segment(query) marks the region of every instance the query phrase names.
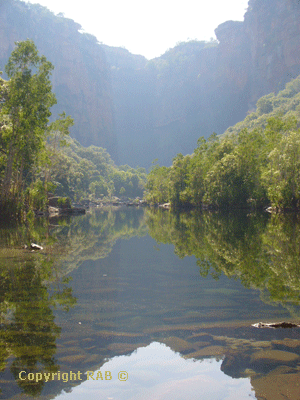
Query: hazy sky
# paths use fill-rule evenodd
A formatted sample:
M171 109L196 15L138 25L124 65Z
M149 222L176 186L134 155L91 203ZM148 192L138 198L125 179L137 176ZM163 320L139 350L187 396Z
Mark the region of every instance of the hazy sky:
M248 4L248 0L176 0L108 0L104 1L88 0L77 2L73 0L30 0L31 3L38 3L45 6L55 13L63 12L65 16L79 23L85 31L96 36L99 41L112 46L123 46L135 54L141 54L150 59L160 55L180 41L185 41L189 39L208 40L214 36L214 30L219 24L228 20L242 20Z

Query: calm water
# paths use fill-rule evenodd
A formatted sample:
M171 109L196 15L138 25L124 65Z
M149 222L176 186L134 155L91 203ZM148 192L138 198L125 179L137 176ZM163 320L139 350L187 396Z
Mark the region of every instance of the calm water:
M34 225L0 229L0 305L1 309L0 364L0 399L109 399L113 400L138 399L300 399L300 329L257 329L250 325L257 322L293 321L300 324L300 235L299 224L292 215L285 217L256 214L183 213L177 216L167 212L127 208L121 209L97 209L86 215L70 219L37 220ZM22 247L31 242L39 243L45 248L40 252L32 252Z

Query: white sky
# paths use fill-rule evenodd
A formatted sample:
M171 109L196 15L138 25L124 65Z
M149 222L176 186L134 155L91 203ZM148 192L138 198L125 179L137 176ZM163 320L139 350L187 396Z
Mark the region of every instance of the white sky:
M140 54L149 59L160 56L168 49L174 47L177 42L185 41L189 39L208 40L212 37L215 38L214 30L219 24L228 20L242 20L248 5L248 0L169 0L97 0L87 0L78 2L73 0L28 0L32 3L38 3L46 7L55 13L63 12L65 16L79 23L85 31L97 37L98 41L111 46L123 46L134 54Z

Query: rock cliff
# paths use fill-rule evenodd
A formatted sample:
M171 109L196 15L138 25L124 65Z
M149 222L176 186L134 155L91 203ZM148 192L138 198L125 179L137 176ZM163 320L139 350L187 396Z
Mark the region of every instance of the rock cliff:
M227 21L216 27L217 42L194 42L182 43L158 58L150 61L144 66L133 67L131 63L116 66L117 60L109 60L114 71L112 75L116 134L120 145L119 157L122 163L130 161L142 165L150 165L151 160L157 157L162 164L170 164L172 157L179 152L186 154L192 152L200 135L207 137L214 132L221 134L230 126L245 118L248 112L254 109L257 100L263 95L283 89L286 83L300 74L300 4L298 0L250 0L244 21Z
M243 24L248 43L250 44L250 59L251 61L249 75L251 76L252 86L250 102L252 106L256 100L262 96L271 92L277 92L284 88L285 84L292 79L296 78L300 73L300 0L250 0Z
M250 0L243 22L227 21L216 27L217 41L205 42L193 41L179 44L158 58L148 61L144 57L131 54L125 49L99 45L93 36L79 33L80 25L63 17L55 16L43 7L24 3L18 0L3 0L0 4L0 71L4 66L16 40L32 38L40 50L55 66L53 81L59 104L55 109L64 110L75 118L76 125L71 134L84 145L93 144L107 148L117 163L149 167L153 159L158 158L160 163L169 165L178 151L184 154L192 152L200 135L206 137L215 132L220 135L230 126L243 119L255 106L256 102L261 96L283 89L286 83L300 74L300 0Z
M72 136L79 140L84 146L92 144L104 147L115 157L117 153L116 140L113 130L113 116L110 72L103 49L97 42L96 38L91 35L79 32L81 26L72 20L63 17L56 16L46 8L39 5L10 0L0 2L0 70L4 70L5 65L16 41L20 41L28 38L33 39L40 53L45 55L55 68L52 75L53 90L56 94L58 103L52 110L55 117L64 110L75 119L75 125L71 130Z

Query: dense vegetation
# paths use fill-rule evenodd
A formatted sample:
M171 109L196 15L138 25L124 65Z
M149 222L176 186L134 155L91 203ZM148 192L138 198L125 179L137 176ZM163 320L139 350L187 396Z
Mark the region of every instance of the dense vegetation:
M44 56L40 56L33 41L18 42L5 69L9 80L0 80L1 101L0 106L0 204L3 215L21 218L36 209L45 209L47 202L48 193L56 191L57 195L70 197L74 202L87 198L92 200L115 196L131 198L142 195L146 179L146 199L151 203L170 202L174 208L206 205L218 208L272 206L279 209L299 208L300 204L300 136L297 122L300 116L300 77L289 83L283 91L263 97L257 103L257 109L241 122L221 136L214 134L208 139L200 138L193 154L184 156L179 153L174 159L171 167L155 165L147 177L144 168L133 169L127 165L117 167L105 149L93 146L85 148L69 137L69 127L73 125L73 119L63 112L56 121L49 123L50 109L56 102L50 79L53 66Z
M92 146L85 148L75 141L68 138L69 128L73 123L73 119L62 112L57 120L49 124L50 109L57 102L52 89L50 78L53 66L44 56L40 56L33 41L17 42L5 69L9 81L0 78L0 199L1 215L10 218L23 218L26 211L28 216L35 209L41 209L45 208L49 191L53 192L56 188L58 194L68 196L74 200L79 200L84 197L97 198L105 196L119 195L134 197L142 194L145 173L144 169L134 170L127 165L118 168L115 166L106 150Z
M297 123L299 110L300 77L287 85L286 89L276 96L272 94L264 97L257 102L257 111L249 115L244 121L221 136L214 134L207 140L203 138L198 139L197 147L192 155L186 155L178 154L173 160L172 167L161 167L155 164L148 177L146 198L152 203L170 202L173 207L197 206L208 205L219 208L242 207L252 206L257 207L270 205L279 209L292 208L300 208L300 134Z
M66 146L58 149L53 156L51 166L51 177L52 181L56 186L56 192L58 195L67 196L76 201L87 198L91 200L96 200L114 196L133 198L137 196L142 197L146 178L146 172L144 168L133 169L127 165L117 167L106 150L100 147L92 146L86 148L80 145L80 143L69 137L66 140Z
M256 110L250 113L245 119L234 126L227 129L226 133L239 133L242 129L246 128L249 130L256 128L266 127L268 121L271 117L275 117L279 115L285 120L290 117L294 116L299 122L300 118L300 77L299 77L286 84L285 89L276 94L272 93L262 97L256 102Z

